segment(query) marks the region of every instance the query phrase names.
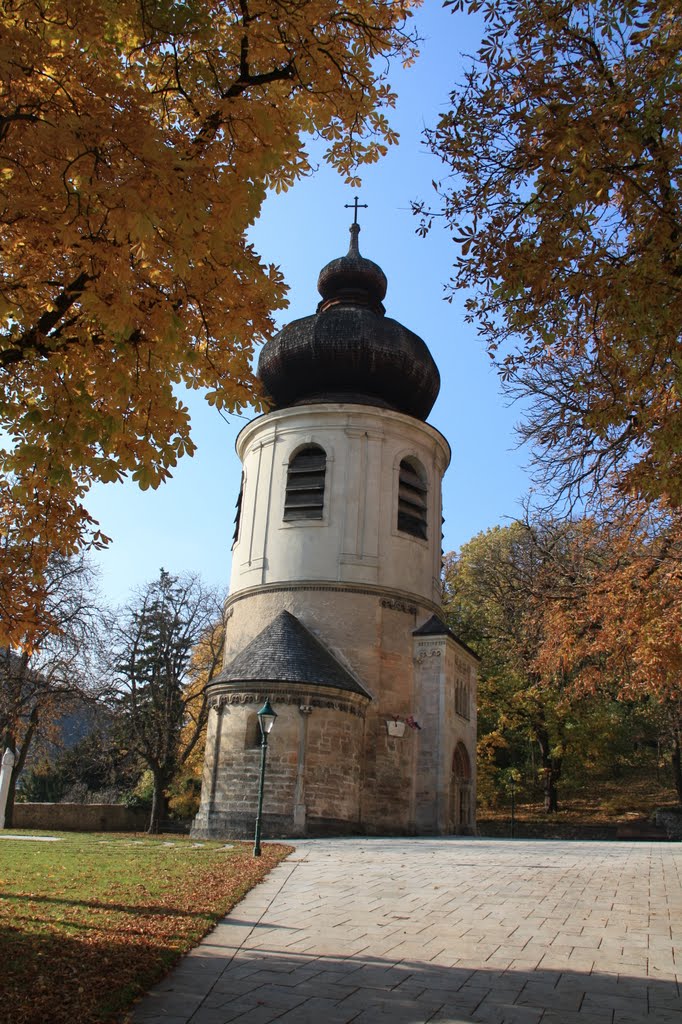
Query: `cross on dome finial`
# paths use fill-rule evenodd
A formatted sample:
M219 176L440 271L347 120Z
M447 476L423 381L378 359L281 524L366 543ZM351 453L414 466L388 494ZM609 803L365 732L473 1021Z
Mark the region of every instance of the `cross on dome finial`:
M354 209L354 220L350 227L350 232L351 238L348 256L360 258L359 247L359 237L360 227L357 218L359 208L367 208L367 204L360 204L357 196L355 195L353 204L344 204L344 208Z
M357 216L359 208L368 208L368 204L360 204L356 195L353 204L344 204L344 208L354 209L354 219L353 223L358 224Z

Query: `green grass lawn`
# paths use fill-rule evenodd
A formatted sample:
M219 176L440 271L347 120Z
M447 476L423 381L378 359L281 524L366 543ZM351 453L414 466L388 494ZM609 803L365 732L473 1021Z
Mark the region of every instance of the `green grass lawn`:
M289 846L266 844L261 859L253 859L250 844L194 843L184 837L111 834L49 833L60 838L58 842L34 842L8 838L0 840L0 1004L15 1024L90 1024L120 1020L132 1001L166 973L179 956L190 948L291 850ZM7 831L4 836L39 834Z

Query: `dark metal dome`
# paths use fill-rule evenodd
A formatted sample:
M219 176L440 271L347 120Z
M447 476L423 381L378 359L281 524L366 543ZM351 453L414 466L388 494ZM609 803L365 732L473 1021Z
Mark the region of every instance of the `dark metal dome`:
M371 307L381 314L385 312L382 302L387 290L387 279L381 268L373 262L362 257L359 251L358 239L360 228L355 222L350 228L351 240L348 254L330 262L320 271L317 287L323 301L320 305L321 310L339 302L354 302Z
M322 299L315 314L288 324L262 348L258 365L258 374L276 409L311 402L357 402L390 408L422 420L426 419L438 395L440 380L436 365L423 339L386 316L382 303L387 287L386 277L378 265L360 255L358 245L359 224L351 225L351 242L348 254L329 263L319 272L318 287Z

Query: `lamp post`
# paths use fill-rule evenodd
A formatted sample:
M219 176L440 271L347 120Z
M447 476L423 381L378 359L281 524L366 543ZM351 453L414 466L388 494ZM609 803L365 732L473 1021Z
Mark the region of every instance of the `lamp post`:
M513 776L511 778L511 827L510 832L511 834L511 838L514 838L515 828L515 780Z
M260 841L263 797L268 735L272 729L277 716L267 698L264 705L257 713L261 734L261 757L257 815L256 820L254 846L253 853L254 857L261 855L261 846Z

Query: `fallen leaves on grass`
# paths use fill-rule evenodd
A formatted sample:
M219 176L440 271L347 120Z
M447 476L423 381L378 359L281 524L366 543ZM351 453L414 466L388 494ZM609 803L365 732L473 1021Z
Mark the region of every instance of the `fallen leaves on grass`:
M288 846L266 844L261 858L253 859L250 846L238 843L229 848L197 849L182 841L170 848L158 842L135 844L121 840L104 849L96 847L91 838L69 837L69 851L62 845L57 853L34 852L3 868L4 881L0 903L0 1005L10 1009L14 1024L99 1024L120 1019L132 1000L164 975L181 954L196 945L200 938L290 851ZM54 859L65 859L68 868L55 873Z
M597 838L595 830L600 829L606 837L615 835L616 828L622 821L648 817L657 806L676 803L676 793L664 775L659 780L657 770L651 767L646 770L625 774L620 778L595 778L581 789L560 790L560 812L548 815L541 802L527 803L516 799L515 812L517 835L531 837L556 837L573 838L580 837L581 829L585 838ZM489 836L509 834L511 807L510 800L506 805L493 808L480 806L477 812L477 828L480 834Z

